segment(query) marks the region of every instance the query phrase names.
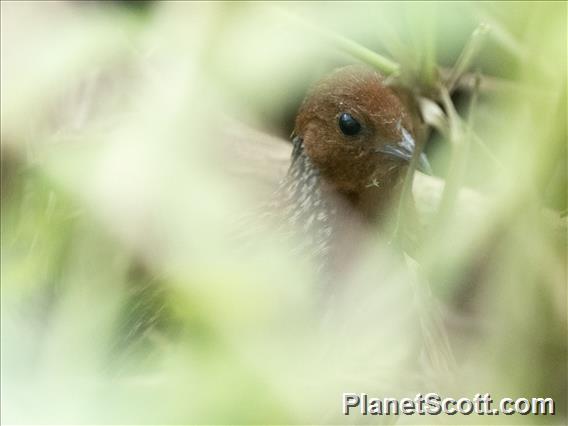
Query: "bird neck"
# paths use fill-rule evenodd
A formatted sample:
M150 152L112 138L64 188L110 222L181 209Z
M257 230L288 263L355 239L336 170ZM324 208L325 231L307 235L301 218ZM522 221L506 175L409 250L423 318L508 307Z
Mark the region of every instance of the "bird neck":
M371 180L368 184L356 191L344 192L337 193L346 203L361 219L363 223L375 225L384 221L391 212L391 207L396 206L397 197L401 194L402 174L400 170L395 171L397 172L389 175L381 176L380 180L375 178Z
M350 190L341 190L328 179L320 174L319 170L313 164L304 149L302 138L297 137L292 140L294 145L291 164L283 184L286 189L287 197L296 204L311 205L311 207L326 208L333 207L341 212L340 216L351 216L363 224L375 224L382 221L390 212L390 206L394 205L397 200L397 195L401 193L401 186L405 168L395 164L391 167L377 169L365 184L355 186ZM311 200L307 200L308 196Z

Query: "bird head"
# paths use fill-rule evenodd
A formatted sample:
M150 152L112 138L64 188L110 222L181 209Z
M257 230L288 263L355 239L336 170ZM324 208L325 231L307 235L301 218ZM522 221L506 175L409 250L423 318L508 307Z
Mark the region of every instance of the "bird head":
M410 112L395 91L385 83L385 79L379 73L365 66L348 66L337 70L316 83L308 93L300 108L295 123L294 136L302 141L304 151L314 166L318 169L326 184L339 193L357 193L374 183L387 184L395 177L400 176L400 170L409 163L415 149L413 118ZM426 158L422 156L419 167L427 168Z

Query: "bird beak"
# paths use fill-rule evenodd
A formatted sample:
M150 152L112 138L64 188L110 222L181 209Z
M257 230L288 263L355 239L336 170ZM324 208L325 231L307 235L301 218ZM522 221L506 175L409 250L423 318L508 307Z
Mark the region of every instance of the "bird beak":
M401 141L393 144L386 144L376 149L376 152L388 155L407 162L410 162L414 153L416 146L414 140L408 131L403 128L401 128L403 137ZM417 169L422 172L431 175L432 171L431 167L425 154L421 153L418 160Z

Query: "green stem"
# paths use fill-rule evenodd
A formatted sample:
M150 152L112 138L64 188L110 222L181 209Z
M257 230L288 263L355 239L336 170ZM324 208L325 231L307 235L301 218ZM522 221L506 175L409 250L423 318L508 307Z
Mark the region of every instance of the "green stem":
M450 166L440 204L437 221L437 226L443 226L446 221L449 217L457 199L462 183L466 168L470 142L472 139L473 119L475 112L477 101L477 90L474 91L471 101L470 111L467 126L464 126L460 119L455 110L447 89L441 88L441 97L447 112L450 124L449 136L452 147ZM464 127L466 131L464 135Z
M374 67L386 75L398 75L400 72L400 65L392 60L373 51L365 47L350 39L338 34L315 25L296 15L290 13L282 9L276 9L279 14L295 24L299 27L323 40L332 44L340 50Z
M480 51L487 34L489 30L489 26L482 22L474 31L468 41L451 71L450 75L445 86L450 94L452 92L460 78L469 67L475 57Z

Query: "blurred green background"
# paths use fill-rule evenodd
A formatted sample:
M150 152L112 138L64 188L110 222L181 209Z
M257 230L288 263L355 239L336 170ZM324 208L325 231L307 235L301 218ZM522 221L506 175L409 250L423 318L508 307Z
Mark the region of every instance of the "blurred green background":
M11 424L178 423L204 424L381 422L385 419L345 418L341 413L341 392L366 392L375 396L402 397L431 392L456 398L489 392L495 397L552 397L556 400L557 416L399 417L398 423L438 423L565 424L567 391L566 244L566 77L566 2L407 3L309 2L274 3L206 2L1 2L2 214L2 422ZM319 308L316 278L267 233L260 252L236 257L229 236L236 220L263 199L227 169L248 167L225 155L227 127L236 122L287 140L297 109L310 83L333 68L358 61L312 27L352 40L399 63L407 86L428 97L440 81L436 69L452 69L480 22L488 25L487 37L466 71L482 78L474 116L470 118L471 90L459 88L451 95L454 104L477 138L469 145L460 183L478 192L482 201L466 199L432 230L418 256L419 278L409 278L407 268L392 262L386 249L370 247L340 304L327 316ZM440 327L421 320L420 311L443 322L443 337L432 338L430 351L443 353L448 338L456 366L424 369L414 355L423 335ZM437 177L452 175L452 140L434 130L425 145Z

